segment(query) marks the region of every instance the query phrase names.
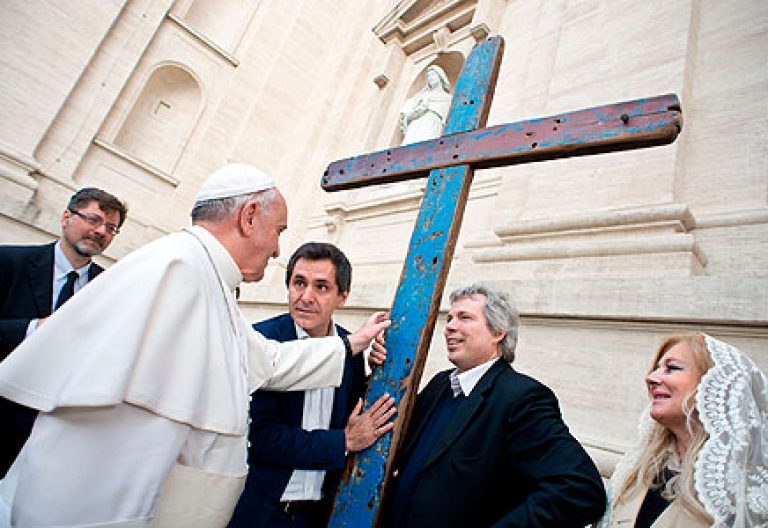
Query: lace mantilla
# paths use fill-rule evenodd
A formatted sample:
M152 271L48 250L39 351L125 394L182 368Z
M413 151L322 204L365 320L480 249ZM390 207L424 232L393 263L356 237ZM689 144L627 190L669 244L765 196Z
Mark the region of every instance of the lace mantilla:
M714 518L713 528L747 528L768 527L768 379L752 360L737 349L709 336L705 336L705 343L714 364L702 378L696 396L696 407L700 420L709 436L697 458L694 470L694 484L699 499L707 511ZM653 424L649 403L639 420L638 444L627 452L618 463L610 480L608 493L611 506L632 468L637 464L641 454L641 447ZM610 524L610 507L597 528L608 528Z
M702 504L714 519L713 528L768 527L768 379L752 360L734 347L705 335L706 344L714 365L703 377L696 395L696 405L700 419L709 436L696 461L694 477L696 491Z

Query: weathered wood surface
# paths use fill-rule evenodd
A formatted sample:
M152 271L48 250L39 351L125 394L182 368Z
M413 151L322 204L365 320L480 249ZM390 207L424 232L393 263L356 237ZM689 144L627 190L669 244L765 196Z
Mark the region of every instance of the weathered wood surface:
M682 128L682 115L678 98L673 94L659 96L597 107L553 116L446 135L436 139L339 160L330 164L322 180L322 186L327 191L343 190L380 183L387 183L425 177L431 169L467 164L477 168L486 168L649 147L667 144L674 141Z
M393 457L400 442L413 404L429 346L460 227L474 170L468 165L430 171L427 187L412 236L402 275L390 315L393 323L387 332L388 359L383 368L375 370L366 398L367 405L386 392L395 398L398 409L398 424L392 432L382 437L374 446L354 456L340 486L329 527L370 528L376 522L382 498L386 492L388 475ZM465 63L456 87L445 130L448 134L468 131L485 125L490 107L503 49L503 39L494 36L475 47Z
M332 191L406 180L429 175L426 190L417 218L391 312L392 325L387 332L388 361L374 372L366 398L366 407L386 392L395 398L398 411L396 427L368 449L352 457L337 494L329 527L365 528L374 526L378 520L382 501L386 496L391 470L406 429L428 351L475 169L662 145L673 142L682 128L682 112L676 95L668 95L598 107L551 117L485 128L503 51L503 39L492 37L476 46L467 59L458 80L443 136L437 139L341 160L331 164L322 179L323 189Z

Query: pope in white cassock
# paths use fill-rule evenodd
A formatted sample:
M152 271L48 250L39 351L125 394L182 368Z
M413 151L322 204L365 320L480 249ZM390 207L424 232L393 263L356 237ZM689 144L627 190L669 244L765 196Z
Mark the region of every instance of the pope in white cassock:
M253 331L237 307L234 291L239 282L261 280L269 258L279 256L278 236L287 226L287 205L270 177L248 165L231 164L213 174L204 184L191 214L193 226L148 244L118 262L69 301L0 364L0 396L40 410L32 434L0 486L0 522L23 527L81 526L140 527L148 526L225 527L241 492L247 470L246 452L249 393L260 387L278 390L302 390L340 384L346 347L358 354L390 322L378 312L346 340L332 337L276 343Z

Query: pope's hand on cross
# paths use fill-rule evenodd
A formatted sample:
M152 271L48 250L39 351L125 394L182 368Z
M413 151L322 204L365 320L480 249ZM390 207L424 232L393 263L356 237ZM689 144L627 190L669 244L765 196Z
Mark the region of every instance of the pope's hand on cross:
M368 347L373 339L379 334L385 330L391 325L391 321L388 317L386 312L375 312L353 333L348 335L348 339L354 356Z

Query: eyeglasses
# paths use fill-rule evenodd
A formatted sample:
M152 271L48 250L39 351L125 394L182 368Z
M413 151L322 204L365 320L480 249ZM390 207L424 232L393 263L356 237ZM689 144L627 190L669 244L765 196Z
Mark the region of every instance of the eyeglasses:
M114 236L120 233L120 228L115 224L107 222L97 215L94 215L82 213L71 208L68 208L69 212L79 217L96 229L104 225L107 232Z

